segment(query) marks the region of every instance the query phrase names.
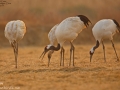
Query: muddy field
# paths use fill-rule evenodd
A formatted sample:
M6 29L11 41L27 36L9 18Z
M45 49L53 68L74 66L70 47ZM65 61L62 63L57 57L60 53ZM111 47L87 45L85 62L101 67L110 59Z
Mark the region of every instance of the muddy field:
M120 90L120 62L114 62L116 61L116 57L114 53L114 51L110 43L106 44L105 42L106 50L106 57L107 63L104 63L102 45L97 49L93 57L92 62L91 64L89 61L89 51L93 45L74 45L76 46L75 57L75 67L71 66L70 67L68 66L69 62L69 46L64 46L65 50L66 50L65 55L65 66L59 66L60 53L59 51L54 53L49 67L47 65L47 54L45 57L42 62L39 58L39 57L43 50L43 47L20 47L19 50L18 63L18 67L16 70L15 65L14 56L13 51L11 47L3 48L1 48L0 53L0 89L2 90L6 89L21 90ZM120 56L120 44L115 44L117 51L119 58Z

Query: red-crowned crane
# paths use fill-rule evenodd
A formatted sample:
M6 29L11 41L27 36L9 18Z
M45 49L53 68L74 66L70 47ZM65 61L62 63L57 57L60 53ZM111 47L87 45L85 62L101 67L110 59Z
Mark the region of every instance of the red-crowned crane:
M71 45L70 52L70 58L69 67L71 64L71 59L73 59L73 67L74 65L74 51L75 47L73 46L72 42L78 35L82 30L89 26L89 22L90 24L91 22L86 16L82 15L77 15L79 16L69 17L67 18L62 21L57 27L55 31L55 35L58 43L57 47L56 47L52 45L48 47L45 47L44 51L44 55L47 51L51 50L58 51L61 47L61 51L60 53L61 55L60 64L61 67L63 61L63 67L64 65L64 55L65 49L64 51L63 45L65 41L69 41Z
M90 63L92 59L92 57L96 49L96 47L97 49L102 41L102 43L104 54L104 60L106 63L105 51L105 47L103 41L105 39L110 39L115 52L117 59L118 62L119 60L114 44L113 41L113 35L117 33L115 32L120 32L120 26L116 20L112 19L105 19L98 21L94 26L92 29L93 36L94 36L96 41L96 45L95 46L91 48L90 53Z
M15 20L17 21L11 21L7 23L5 29L4 34L5 32L5 37L8 39L10 44L13 48L15 57L16 67L17 69L17 63L18 49L18 41L21 40L26 32L26 27L24 22L20 20Z

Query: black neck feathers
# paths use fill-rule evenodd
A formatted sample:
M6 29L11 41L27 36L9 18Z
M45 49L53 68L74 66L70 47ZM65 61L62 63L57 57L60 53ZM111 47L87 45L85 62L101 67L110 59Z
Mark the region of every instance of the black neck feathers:
M97 39L96 44L97 45L93 47L94 52L95 50L95 49L99 47L99 41Z
M58 44L57 47L51 46L50 50L58 51L60 48L60 44Z
M114 19L113 18L113 22L116 24L117 28L119 31L120 33L120 26L118 22Z
M91 22L86 16L82 15L77 15L80 19L80 20L84 22L85 26L88 27L89 25L89 21L91 24Z

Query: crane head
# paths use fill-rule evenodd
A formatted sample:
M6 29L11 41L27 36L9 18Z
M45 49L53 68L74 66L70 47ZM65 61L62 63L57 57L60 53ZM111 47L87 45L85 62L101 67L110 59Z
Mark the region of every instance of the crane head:
M95 49L99 47L99 41L97 39L96 44L95 46L91 48L90 53L90 62L91 62L93 54L94 54L95 50Z
M58 51L60 48L60 44L58 44L57 47L56 47L52 45L48 45L45 47L43 52L39 58L43 57L41 58L43 59L45 55L49 50Z
M91 62L93 54L94 54L94 49L92 48L89 53L90 53L90 62Z
M91 22L86 16L82 15L76 15L80 18L81 22L82 20L86 27L88 27L90 22L92 24Z
M54 46L50 45L47 45L44 49L44 50L39 58L43 57L41 58L43 59L45 55L49 50L53 50Z
M45 55L49 50L50 46L49 48L48 45L44 48L44 50L39 58L43 57L41 58L43 59Z

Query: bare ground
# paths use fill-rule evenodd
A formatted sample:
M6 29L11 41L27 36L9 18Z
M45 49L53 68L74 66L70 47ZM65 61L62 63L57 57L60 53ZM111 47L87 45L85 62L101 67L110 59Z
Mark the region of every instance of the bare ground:
M39 57L43 50L43 47L20 47L19 50L18 63L18 67L16 70L15 65L14 56L13 51L11 47L5 48L1 48L0 53L0 89L2 90L6 88L6 90L10 88L14 89L15 90L120 90L120 62L114 62L116 61L116 57L114 53L114 51L111 45L112 44L105 44L106 48L106 57L107 63L104 62L103 55L102 45L97 49L93 57L92 62L91 64L89 61L89 51L93 45L84 45L86 46L80 45L76 45L75 54L75 67L71 66L68 66L69 62L69 46L64 47L66 51L65 54L65 66L59 66L60 51L54 53L52 57L51 62L49 68L47 65L47 54L45 57L42 62L39 58ZM116 48L119 58L120 56L120 44L115 44Z

